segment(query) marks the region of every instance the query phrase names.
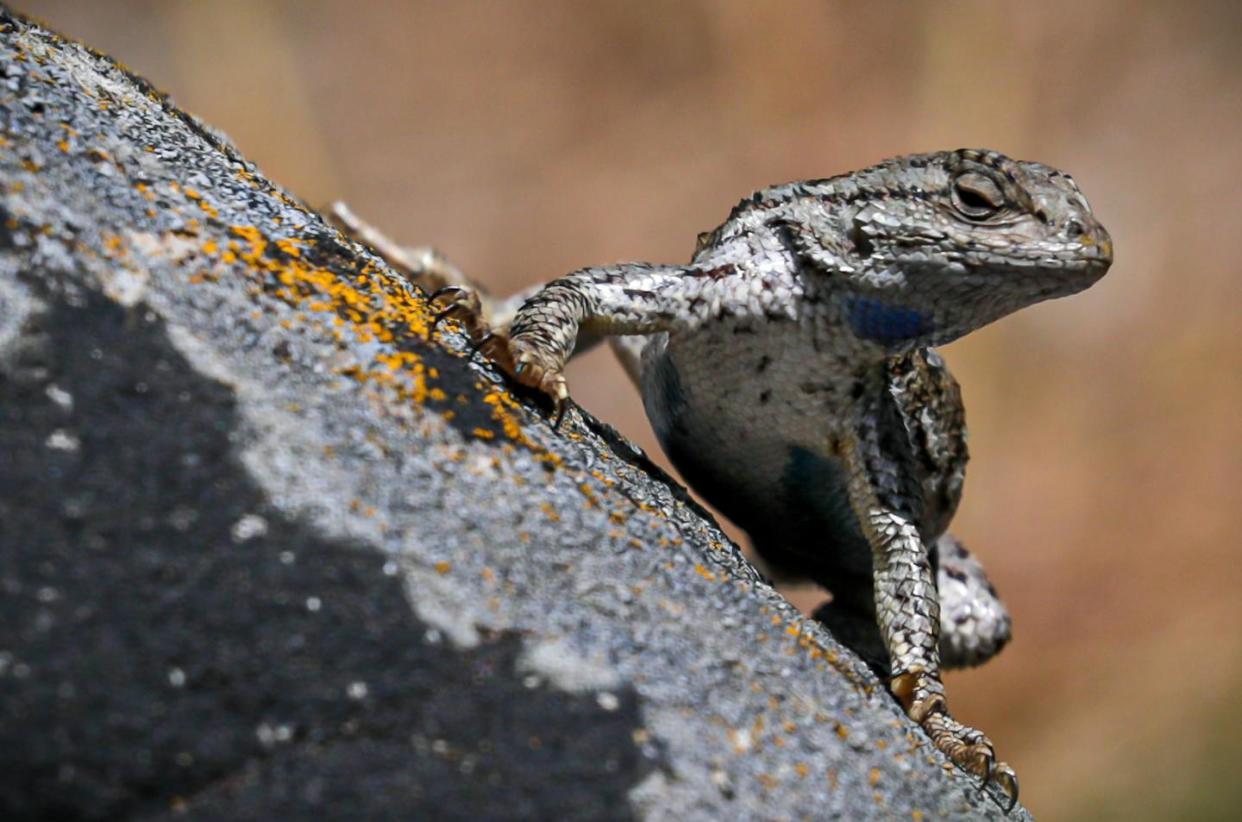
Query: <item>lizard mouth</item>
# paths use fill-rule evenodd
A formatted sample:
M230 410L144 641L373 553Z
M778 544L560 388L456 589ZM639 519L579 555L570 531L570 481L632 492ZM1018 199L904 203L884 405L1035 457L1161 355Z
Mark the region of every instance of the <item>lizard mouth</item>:
M1113 245L1110 234L1101 226L1097 225L1094 230L1082 236L1081 240L1084 250L1095 249L1095 262L1102 265L1106 269L1113 261Z

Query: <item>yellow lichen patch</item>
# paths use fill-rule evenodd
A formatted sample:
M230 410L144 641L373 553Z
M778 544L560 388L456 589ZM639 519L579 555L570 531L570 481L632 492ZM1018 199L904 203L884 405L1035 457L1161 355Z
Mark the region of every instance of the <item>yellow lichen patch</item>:
M550 470L561 465L563 461L559 454L545 451L540 453L536 457L537 460L544 463L546 467Z
M714 573L709 570L702 564L696 564L694 567L695 572L707 580L714 582L718 581L718 577Z
M804 762L799 762L795 764L795 771L800 778L805 778L809 775L810 769Z
M511 440L534 450L541 450L525 436L517 415L519 406L507 393L494 389L490 389L482 397L483 402L491 407L492 418L501 425L505 435Z
M380 343L371 360L338 366L335 373L358 381L403 404L448 403L448 393L433 384L440 376L438 370L428 367L416 352L394 348L398 341L414 336L427 338L433 318L426 303L388 272L368 262L345 272L313 264L313 243L303 238L270 239L255 225L230 225L231 238L226 244L212 238L202 242L201 251L224 265L243 264L259 285L255 293L271 295L299 311L293 317L280 320L283 327L306 326L343 344L351 337L362 344ZM480 439L495 440L500 437L536 452L550 466L559 465L560 459L527 439L521 426L521 407L502 389L490 386L477 386L496 426L475 425L469 433ZM200 191L172 186L203 206L206 202ZM307 315L332 315L328 324L307 320ZM469 406L473 399L463 396L456 401ZM442 411L447 420L452 412Z
M440 561L435 563L433 567L436 572L441 575L447 575L451 570L452 566L450 562L446 561Z
M119 235L111 234L104 234L104 247L109 256L123 257L127 252L123 239Z
M549 502L543 502L540 507L542 511L548 519L554 522L559 522L561 518Z
M290 238L276 240L275 245L286 254L292 257L301 257L300 241Z
M881 777L881 771L877 768L871 768L868 777L869 784L873 787L877 786Z

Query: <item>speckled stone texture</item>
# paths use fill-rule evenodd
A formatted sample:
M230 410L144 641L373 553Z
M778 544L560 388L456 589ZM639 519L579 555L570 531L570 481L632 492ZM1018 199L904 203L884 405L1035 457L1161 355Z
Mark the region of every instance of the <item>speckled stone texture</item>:
M105 58L0 11L0 818L388 818L1002 818L996 799L946 764L861 663L774 593L687 495L610 429L573 409L555 433L537 404L513 396L452 328L430 343L424 297L259 174L226 140Z

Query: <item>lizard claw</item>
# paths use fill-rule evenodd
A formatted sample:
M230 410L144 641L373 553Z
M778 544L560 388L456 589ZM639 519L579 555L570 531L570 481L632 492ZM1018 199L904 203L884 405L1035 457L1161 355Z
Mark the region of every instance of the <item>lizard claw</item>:
M1018 802L1019 790L1019 782L1016 774L1006 763L999 763L993 768L992 775L993 780L999 785L1009 798L1009 802L1003 811L1007 814L1011 812Z
M979 777L981 790L994 782L1009 798L1006 814L1017 804L1019 786L1016 774L1008 764L997 760L994 747L990 740L979 731L961 724L948 715L944 708L943 699L937 694L925 694L922 699L914 699L907 710L908 714L917 721L929 735L934 746L962 770Z
M428 300L433 306L443 303L444 307L435 313L429 331L429 336L434 335L436 328L442 320L452 318L461 321L472 340L487 334L488 330L480 298L475 290L463 286L449 285L435 290L428 296Z
M556 423L558 424L564 412L568 394L567 384L560 365L544 351L523 344L521 338L509 341L509 349L513 362L512 375L518 382L538 390L551 398L555 404L557 412Z
M504 332L491 329L485 317L479 295L473 288L457 285L448 285L432 292L427 299L436 306L443 305L434 315L428 335L433 335L438 324L445 319L456 319L463 324L473 350L481 353L497 365L518 383L535 389L550 397L555 405L554 428L558 427L564 415L568 398L568 390L561 366L556 357L533 345L512 339Z

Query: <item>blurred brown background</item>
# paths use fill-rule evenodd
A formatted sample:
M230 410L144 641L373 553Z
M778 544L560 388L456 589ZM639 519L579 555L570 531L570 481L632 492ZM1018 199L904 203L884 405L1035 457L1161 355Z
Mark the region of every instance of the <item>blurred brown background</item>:
M1084 295L1030 309L949 346L945 352L967 395L974 460L955 531L982 556L1016 617L1016 640L996 661L976 671L949 675L949 692L959 718L986 730L1022 778L1023 799L1048 819L1234 819L1242 799L1242 575L1238 572L1242 509L1242 344L1238 340L1242 219L1242 6L1236 3L1106 2L989 3L681 2L63 2L18 0L20 8L118 58L233 139L270 176L313 204L339 197L402 242L433 244L498 293L597 262L688 259L697 232L715 226L742 195L769 183L838 173L896 154L966 145L991 147L1073 172L1114 238L1118 256L1110 275ZM570 369L575 399L658 454L635 394L604 350ZM804 607L818 598L795 591Z

